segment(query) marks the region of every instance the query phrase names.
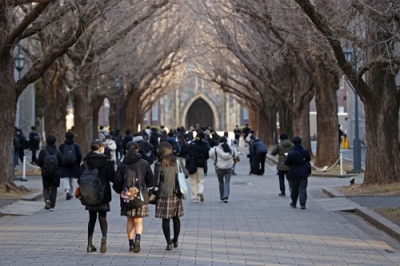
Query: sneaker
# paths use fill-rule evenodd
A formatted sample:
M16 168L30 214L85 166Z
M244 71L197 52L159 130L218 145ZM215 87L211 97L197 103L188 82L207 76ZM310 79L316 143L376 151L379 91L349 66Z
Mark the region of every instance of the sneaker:
M283 197L287 196L283 193L280 193L278 196Z
M98 250L93 246L88 246L87 248L87 252L94 252Z
M50 202L48 199L45 204L45 207L43 207L47 210L51 209L50 208Z
M70 200L72 197L70 193L68 192L66 195L66 200Z
M297 208L295 207L297 206L292 203L290 203L290 207L295 208Z
M237 173L233 172L232 175L237 175Z
M193 203L198 203L198 199L197 198L193 198Z
M224 199L224 203L228 203L228 199Z
M203 194L199 193L198 192L198 196L200 197L200 202L204 202L204 198Z
M106 238L104 237L102 237L101 242L100 252L103 253L105 253L107 251Z
M301 209L305 210L306 209L305 205L301 205Z
M54 208L50 208L50 211L54 211Z

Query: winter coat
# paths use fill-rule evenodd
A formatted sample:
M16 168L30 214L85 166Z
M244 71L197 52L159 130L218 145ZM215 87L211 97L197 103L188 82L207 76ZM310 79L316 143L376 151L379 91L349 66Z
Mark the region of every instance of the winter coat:
M113 186L114 191L119 194L124 190L125 177L126 167L127 166L133 167L133 170L137 172L139 176L139 182L143 184L142 191L143 196L145 204L148 204L148 188L153 186L154 182L154 176L149 164L146 160L142 159L141 153L136 152L133 157L128 154L124 157L123 162L119 164L115 176ZM120 198L120 206L123 207L124 203L122 198Z
M110 182L114 182L114 162L110 161L106 155L99 153L91 151L87 155L84 159L84 163L88 164L89 168L93 169L94 168L98 169L98 174L101 181L104 186L105 184L104 191L104 196L103 200L100 204L107 203L112 201L111 189ZM79 170L78 185L79 183L80 177L85 169L85 167L82 163Z
M166 167L162 167L160 162L156 162L154 168L155 183L154 186L158 188L157 197L162 198L166 198L173 197L174 195L175 183L175 177L177 172L178 174L178 163L174 166ZM177 159L180 163L183 171L185 174L186 178L190 175L184 166L183 160L179 159Z
M257 153L267 153L268 151L267 147L266 146L263 142L258 139L253 139L251 143L250 149L250 153L253 157L254 158Z
M62 155L55 145L49 145L40 151L36 162L39 167L42 168L44 164L46 155L48 153L52 154L57 153L57 159L59 170L63 163L62 156ZM52 179L50 178L43 178L43 186L46 187L51 187L54 183L58 188L60 184L60 175L58 171L58 174L53 177Z
M116 162L116 152L117 146L115 142L116 141L110 140L104 142L105 146L110 150L110 160Z
M303 148L301 144L296 144L288 154L284 162L285 164L289 166L290 169L287 174L287 180L291 180L299 178L304 179L308 177L309 176L308 171L308 167L307 165L311 160L310 154L308 150Z
M158 132L152 131L150 135L149 142L152 146L153 144L154 149L154 153L157 154L158 140L160 137L161 136Z
M178 139L179 145L180 143L181 151L179 155L179 157L186 158L186 157L188 153L188 144L186 140Z
M233 167L233 158L236 158L237 154L235 154L236 150L232 149L231 153L223 151L222 144L219 145L214 147L209 150L209 157L214 160L216 160L215 167L216 171L218 169L228 169Z
M80 166L82 159L82 154L79 145L75 143L73 139L66 139L63 144L59 145L59 149L62 155L64 150L67 144L68 145L74 145L76 160L74 164L70 166L65 166L61 167L60 172L61 170L60 174L61 178L67 177L70 178L78 178Z
M197 167L202 167L203 169L207 162L206 160L209 159L209 154L208 152L210 148L208 144L208 143L201 139L196 138L196 139L189 144L188 145L188 156L194 157L196 161Z
M277 145L275 146L271 152L271 155L279 155L279 157L277 165L277 170L282 171L289 171L289 166L287 166L284 162L287 156L286 154L290 151L292 150L292 145L290 140L288 139L284 139Z
M35 149L35 151L40 149L40 135L35 131L31 131L29 134L29 150L34 151Z

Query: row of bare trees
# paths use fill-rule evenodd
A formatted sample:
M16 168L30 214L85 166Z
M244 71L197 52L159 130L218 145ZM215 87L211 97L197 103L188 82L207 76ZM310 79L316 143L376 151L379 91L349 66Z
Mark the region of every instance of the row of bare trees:
M280 116L280 124L292 135L299 135L303 137L306 146L310 148L309 129L309 102L315 96L317 111L318 144L315 165L320 166L334 164L339 156L337 127L338 123L336 94L341 76L346 75L364 103L366 116L367 150L364 184L398 182L400 177L399 140L399 119L400 91L394 80L399 72L399 2L374 0L360 1L322 0L318 1L302 0L265 1L255 0L222 0L220 1L207 1L192 6L193 11L203 23L202 37L208 40L205 48L214 59L209 62L206 72L209 80L215 82L226 92L237 96L242 104L253 110L261 110L260 115L265 122L266 141L270 143L273 130L270 117L275 115L273 104L277 103ZM357 69L352 68L354 62L347 62L342 49L347 43L351 43L358 56Z

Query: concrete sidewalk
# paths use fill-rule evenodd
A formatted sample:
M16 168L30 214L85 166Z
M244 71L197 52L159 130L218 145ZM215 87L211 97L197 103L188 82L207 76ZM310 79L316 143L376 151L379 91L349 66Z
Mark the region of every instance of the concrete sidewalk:
M279 189L275 165L267 160L265 176L248 176L249 168L246 158L243 154L237 168L238 176L232 176L229 203L224 203L219 200L217 180L212 162L209 162L209 170L205 182L205 203L192 203L188 200L184 201L185 214L181 219L181 232L179 240L179 247L165 252L166 245L161 228L161 219L154 218L154 206L150 205L150 217L145 218L141 252L137 254L128 252L128 243L125 231L126 218L119 215L119 204L118 195L113 192L113 199L108 217L108 250L106 254L94 253L86 253L86 247L88 214L78 200L74 199L67 201L61 187L56 207L54 212L43 210L44 203L39 201L37 206L28 205L20 211L25 216L0 216L0 249L1 265L127 265L131 264L138 265L400 265L399 249L395 249L386 242L376 238L343 215L340 211L359 208L359 204L341 197L328 198L320 191L348 184L349 178L309 178L307 210L293 209L289 207L290 197L278 197ZM41 188L41 181L39 177L29 177L27 182L16 183L29 187ZM93 241L99 249L101 234L97 223Z

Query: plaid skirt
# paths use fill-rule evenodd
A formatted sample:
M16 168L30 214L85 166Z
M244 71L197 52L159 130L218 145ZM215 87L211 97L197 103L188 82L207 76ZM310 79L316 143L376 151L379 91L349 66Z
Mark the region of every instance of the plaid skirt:
M97 212L101 211L108 212L110 211L110 204L108 203L101 203L103 204L92 206L90 206L86 205L85 210L91 211L95 211Z
M149 211L148 204L144 204L143 206L137 209L129 210L123 205L122 204L120 214L121 216L138 217L148 217L149 215Z
M184 215L183 204L181 199L175 196L167 198L161 198L157 199L155 215L156 218L169 219L173 218L174 217L180 217Z

